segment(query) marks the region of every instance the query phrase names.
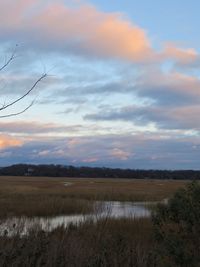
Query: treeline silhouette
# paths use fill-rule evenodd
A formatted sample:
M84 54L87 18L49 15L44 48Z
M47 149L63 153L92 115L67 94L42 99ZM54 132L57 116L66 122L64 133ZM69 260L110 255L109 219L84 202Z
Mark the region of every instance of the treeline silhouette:
M36 176L59 177L75 177L79 178L83 177L92 178L118 178L141 179L163 179L186 180L200 180L200 171L194 170L152 170L128 169L97 167L79 167L59 165L43 165L21 164L14 165L0 168L0 175L11 176Z

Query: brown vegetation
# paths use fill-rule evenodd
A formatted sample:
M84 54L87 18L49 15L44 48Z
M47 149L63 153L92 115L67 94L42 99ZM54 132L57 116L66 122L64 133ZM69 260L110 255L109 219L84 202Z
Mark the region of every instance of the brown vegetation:
M198 249L193 241L199 240L197 235L198 231L194 231L195 239L191 239L190 230L187 238L174 228L177 238L169 238L169 234L168 229L172 222L172 218L170 213L159 213L155 209L153 218L154 226L150 218L110 218L108 211L108 216L103 218L96 216L96 220L87 220L76 225L60 226L50 232L42 230L42 226L36 225L24 235L20 234L20 230L23 231L20 225L11 224L14 235L9 235L10 232L5 229L4 235L0 237L0 266L45 266L102 267L106 266L127 267L152 267L169 266L169 256L176 260L172 266L197 266L195 261L200 256L190 258L185 261L185 253L180 254L180 248L185 248L189 256L195 254ZM20 178L12 177L2 178L0 192L0 206L6 215L6 206L10 200L10 205L7 210L12 209L14 213L18 215L23 214L32 216L39 211L43 217L46 208L52 215L58 210L63 212L74 211L75 203L81 203L82 208L88 207L93 209L85 203L91 204L93 199L102 199L109 196L103 193L103 188L108 190L105 192L108 193L112 182L114 188L111 192L111 198L119 196L118 200L126 200L137 195L143 200L143 193L146 189L148 198L144 200L156 200L168 197L178 188L183 188L184 182L166 181L149 181L118 180L119 181L92 179L33 178L27 177ZM180 223L176 217L179 211L180 215L187 219L191 222L191 218L197 218L199 226L199 221L196 210L197 205L192 204L190 195L183 189L165 205L158 205L168 211L169 207L174 203L172 211L175 212L175 222L180 228L182 232L184 226L188 232L188 225L183 223L182 217ZM164 250L159 238L156 226L162 226L161 233L167 233L167 239L164 237ZM170 223L161 225L159 220L155 221L155 218L162 218L166 214L170 214ZM199 187L194 192L194 198L199 204ZM195 208L194 216L186 216ZM63 207L59 210L61 198L63 202ZM181 201L189 195L189 201ZM131 192L128 188L132 188L132 195L128 194ZM19 201L23 207L18 208ZM28 207L30 207L30 213L28 213ZM181 237L182 241L177 243ZM4 222L3 217L0 223ZM170 229L170 235L172 234L171 227ZM72 203L67 208L68 203ZM193 246L189 245L188 240ZM188 188L194 188L189 185ZM154 223L158 221L158 225ZM80 195L82 199L80 202ZM177 200L179 204L177 207ZM93 188L94 192L90 189Z
M46 233L42 231L32 230L28 236L21 237L18 235L10 238L5 236L0 239L0 266L50 266L54 267L58 266L91 267L105 266L120 267L132 266L137 267L151 267L155 266L155 260L151 251L154 246L154 242L152 236L152 225L150 220L146 219L116 219L104 218L95 223L91 221L87 221L79 226L70 225L68 228L60 227L50 233Z
M129 201L155 201L162 200L171 196L177 189L182 187L187 183L186 181L158 180L139 180L117 179L98 179L66 178L27 177L0 177L0 217L13 216L19 216L23 215L30 216L49 216L67 214L87 213L93 210L93 205L91 200L106 200Z

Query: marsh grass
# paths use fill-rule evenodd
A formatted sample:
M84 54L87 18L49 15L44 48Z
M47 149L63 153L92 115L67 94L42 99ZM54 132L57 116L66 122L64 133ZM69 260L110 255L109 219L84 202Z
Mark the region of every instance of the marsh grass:
M183 187L188 182L184 181L173 181L169 180L165 181L157 180L139 180L117 179L106 179L58 178L36 177L2 177L0 179L0 218L16 216L50 216L86 213L92 212L94 208L93 201L159 201L169 197L179 188Z
M35 228L31 230L27 236L22 237L18 234L9 238L5 236L0 238L0 266L56 266L63 266L86 267L99 266L126 267L130 266L139 267L154 267L156 263L152 253L152 249L154 245L152 234L152 225L150 219L137 219L131 218L127 219L112 219L108 217L96 222L89 220L77 225L70 225L67 227L62 226L48 233Z
M0 197L0 218L12 217L17 216L22 216L24 215L28 217L41 216L45 217L46 216L52 216L68 214L84 214L93 212L94 208L94 202L82 199L73 199L65 195L59 194L61 195L49 194L12 194L7 196L4 198Z
M6 233L0 237L0 266L8 267L12 266L27 267L35 266L62 267L66 266L75 267L161 267L157 262L156 249L156 244L153 237L153 226L150 218L125 218L117 219L109 217L109 209L108 214L105 218L98 217L98 211L96 220L87 220L77 225L71 224L66 227L62 226L58 227L50 232L42 230L40 226L35 226L24 236L20 234L22 226L12 225L17 228L16 234L10 236ZM29 177L0 177L0 217L2 221L7 217L18 216L24 215L29 217L40 216L52 216L64 214L87 213L94 210L93 201L100 200L135 201L159 201L171 197L176 190L184 186L188 182L184 181L137 180L115 179L92 179ZM63 184L68 183L69 187Z

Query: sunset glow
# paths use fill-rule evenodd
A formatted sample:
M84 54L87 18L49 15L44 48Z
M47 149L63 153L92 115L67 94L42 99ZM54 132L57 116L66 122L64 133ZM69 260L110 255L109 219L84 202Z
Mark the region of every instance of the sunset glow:
M34 99L34 104L25 112L18 116L4 118L0 119L0 166L18 163L48 163L81 166L97 166L144 169L200 169L199 161L200 153L200 63L199 16L200 2L194 0L188 1L167 1L161 4L159 0L145 1L113 1L40 0L0 0L0 20L1 66L15 50L15 59L4 69L0 72L1 78L0 103L2 107L25 93L43 73L47 73L47 77L37 84L31 94L20 102L4 111L0 111L0 115L12 114L26 108Z

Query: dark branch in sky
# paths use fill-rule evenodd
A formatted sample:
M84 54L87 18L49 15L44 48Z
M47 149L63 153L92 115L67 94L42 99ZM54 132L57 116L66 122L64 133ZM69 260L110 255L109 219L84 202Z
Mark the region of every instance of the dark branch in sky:
M11 101L7 104L3 103L5 104L0 108L0 112L5 110L13 106L22 100L30 94L35 88L38 84L39 83L46 77L47 77L47 73L44 73L44 74L40 76L30 88L29 90L28 90L22 95L13 101ZM26 108L18 112L10 113L9 113L5 115L0 116L0 118L4 118L9 117L16 116L21 114L28 110L34 103L34 101L32 101ZM10 57L4 64L1 68L0 66L0 72L6 68L15 58L15 50Z

